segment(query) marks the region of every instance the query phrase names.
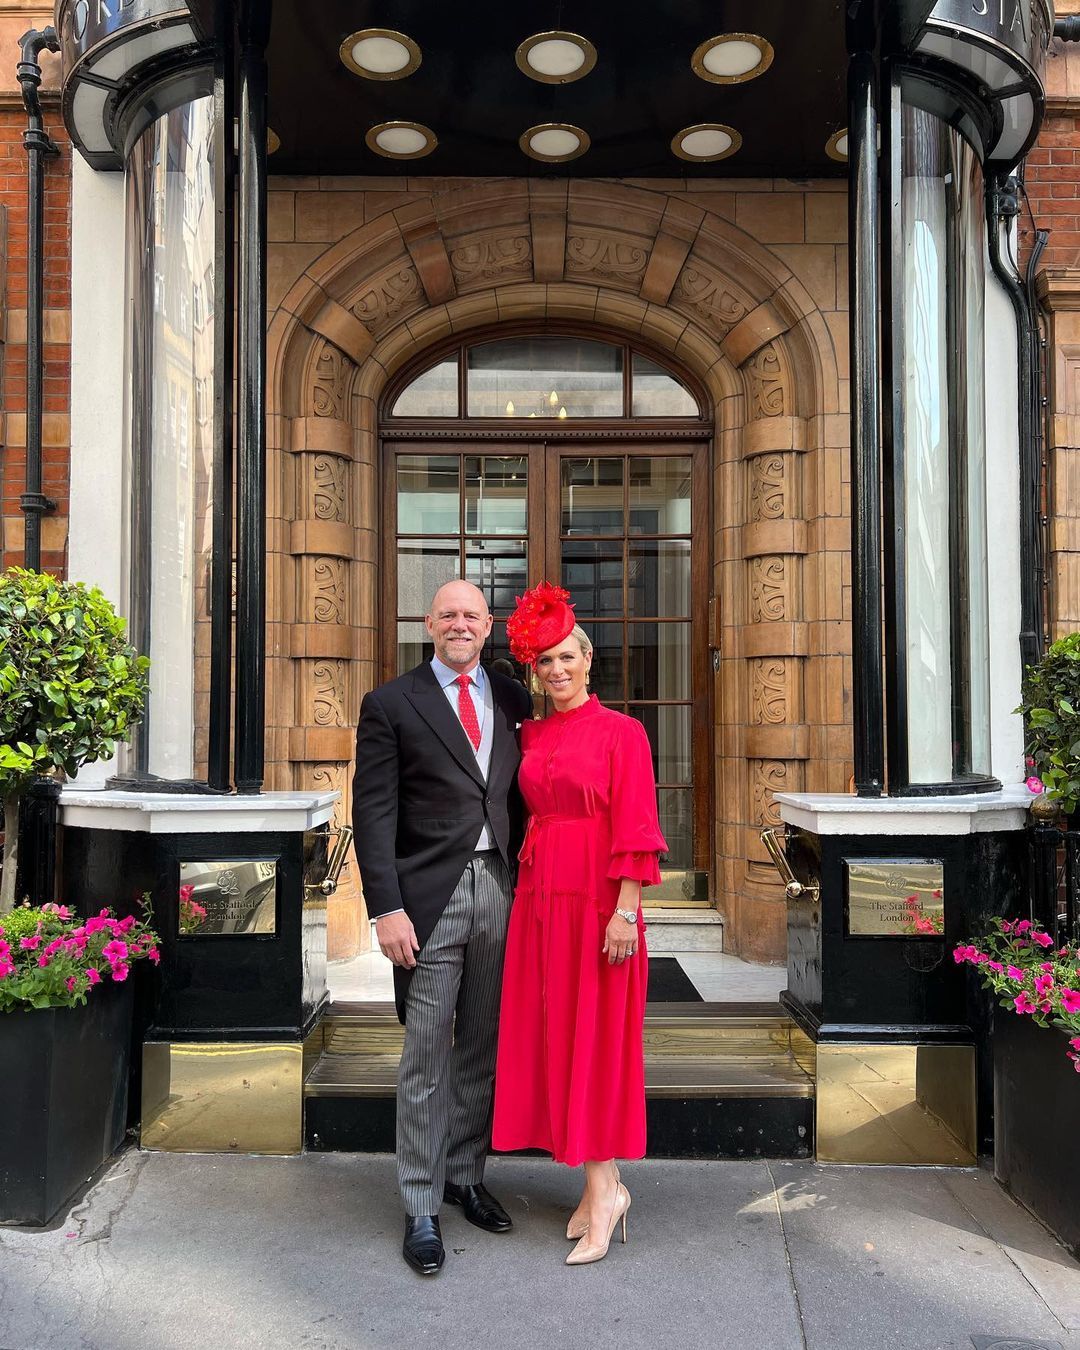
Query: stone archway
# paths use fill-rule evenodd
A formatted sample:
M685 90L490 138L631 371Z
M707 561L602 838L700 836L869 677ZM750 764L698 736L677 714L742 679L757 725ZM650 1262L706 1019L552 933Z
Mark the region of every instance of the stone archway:
M417 189L325 251L288 291L270 320L268 368L269 595L267 772L271 788L337 787L347 812L354 729L361 696L375 681L378 628L378 404L385 383L421 349L450 335L518 320L576 321L647 339L699 379L713 401L715 416L713 542L716 779L715 886L733 950L755 957L783 957L785 913L782 896L757 835L762 825L778 822L772 791L843 787L850 773L844 662L851 645L845 603L848 538L843 497L847 438L844 392L828 323L785 262L721 216L673 193L599 182L495 181L445 188L411 179ZM331 906L331 954L349 954L361 939L354 877Z

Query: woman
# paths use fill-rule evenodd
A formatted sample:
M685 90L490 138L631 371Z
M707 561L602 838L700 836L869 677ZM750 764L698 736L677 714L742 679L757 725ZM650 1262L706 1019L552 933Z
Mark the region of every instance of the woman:
M575 622L567 591L542 583L521 598L506 627L513 655L532 668L534 683L552 700L552 715L523 725L519 781L529 816L506 948L496 1081L493 1144L498 1149L542 1148L560 1162L585 1168L585 1188L566 1235L580 1240L566 1260L571 1266L601 1260L618 1225L625 1242L629 1197L614 1160L645 1155L643 1025L647 983L647 959L640 911L642 886L659 882L658 854L667 848L658 824L652 757L647 735L639 721L602 706L588 691L592 644Z

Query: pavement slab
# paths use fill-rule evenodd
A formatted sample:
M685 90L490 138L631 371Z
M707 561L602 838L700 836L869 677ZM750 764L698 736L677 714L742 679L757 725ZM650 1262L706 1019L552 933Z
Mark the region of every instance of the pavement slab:
M539 1158L492 1159L486 1181L515 1219L513 1233L493 1236L470 1227L456 1208L441 1215L448 1263L437 1279L422 1280L399 1257L403 1226L392 1157L320 1153L288 1158L146 1154L131 1149L116 1160L72 1210L48 1230L0 1228L0 1350L399 1350L431 1344L446 1350L494 1350L522 1346L568 1350L628 1347L836 1350L895 1347L899 1350L973 1349L975 1336L1035 1340L1079 1350L1080 1267L982 1171L821 1167L808 1163L646 1161L623 1167L633 1197L626 1246L616 1243L602 1264L568 1269L564 1231L581 1176Z

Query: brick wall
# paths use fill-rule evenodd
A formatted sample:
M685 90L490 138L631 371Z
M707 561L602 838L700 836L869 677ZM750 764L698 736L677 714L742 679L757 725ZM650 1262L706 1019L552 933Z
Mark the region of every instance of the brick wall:
M1035 147L1025 161L1024 179L1031 215L1021 201L1020 238L1023 260L1027 257L1032 241L1032 214L1037 228L1050 230L1050 237L1042 259L1042 266L1054 268L1080 266L1080 115L1051 115L1045 120Z
M46 108L46 126L61 153L46 160L44 270L43 491L57 502L56 511L42 518L42 568L62 575L66 567L69 477L71 146L64 132L56 105ZM26 402L27 224L27 155L21 141L27 118L21 107L0 106L0 215L4 219L0 261L3 271L3 341L0 347L0 409L3 415L0 442L0 483L2 487L2 565L22 564L24 520L17 501L25 486Z

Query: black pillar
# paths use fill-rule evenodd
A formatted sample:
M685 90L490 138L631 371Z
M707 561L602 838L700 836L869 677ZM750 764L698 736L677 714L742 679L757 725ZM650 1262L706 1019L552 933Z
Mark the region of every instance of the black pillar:
M231 0L219 0L217 11L217 52L214 83L216 142L215 148L214 359L215 378L213 508L213 558L211 580L211 652L208 757L208 786L222 792L230 788L232 661L234 433L233 429L235 273L235 154L233 133L235 101L235 27Z
M849 175L849 321L851 358L852 606L853 726L855 786L859 796L881 796L885 774L882 628L880 399L881 353L879 322L880 289L879 282L880 249L878 161L877 64L871 51L855 51L850 58L848 78L849 112L848 143Z
M25 491L20 497L20 508L24 515L24 565L30 571L40 571L41 516L57 505L42 492L43 286L43 255L44 157L58 154L57 147L45 131L39 95L42 74L39 58L42 50L60 50L56 31L51 25L43 30L30 30L20 39L21 58L16 69L29 122L22 138L28 157L26 404L26 448Z
M265 687L265 518L266 211L267 72L265 54L270 18L270 0L249 0L240 10L237 242L238 275L236 329L237 454L236 489L236 719L234 775L239 793L259 793L263 779Z

